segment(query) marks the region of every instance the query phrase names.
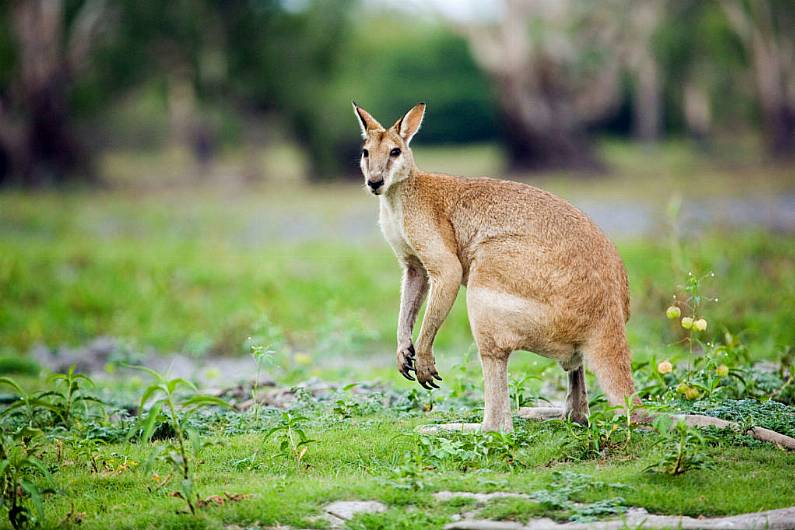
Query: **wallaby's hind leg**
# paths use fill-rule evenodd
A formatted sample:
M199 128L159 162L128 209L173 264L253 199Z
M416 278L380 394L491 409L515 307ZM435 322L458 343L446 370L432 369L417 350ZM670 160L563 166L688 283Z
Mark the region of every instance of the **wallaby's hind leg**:
M587 393L584 375L584 368L581 364L579 367L568 371L568 393L566 397L566 407L564 413L564 417L582 425L587 425L588 421L589 411Z
M615 326L606 332L601 334L582 346L582 353L588 365L595 374L599 384L606 396L611 406L624 406L626 397L634 395L634 384L632 379L630 355L622 322L621 326Z
M507 377L508 354L502 352L496 353L481 351L480 355L484 379L484 417L481 431L488 431L511 432L513 429Z

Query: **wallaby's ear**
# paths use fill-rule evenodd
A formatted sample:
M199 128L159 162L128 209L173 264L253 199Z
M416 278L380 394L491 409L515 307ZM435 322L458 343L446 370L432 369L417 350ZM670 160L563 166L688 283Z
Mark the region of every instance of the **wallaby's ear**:
M404 140L408 144L420 128L422 123L426 107L425 103L418 103L393 125L393 127Z
M352 101L353 108L361 127L362 138L366 138L368 131L373 130L384 129L382 125L365 110L357 105L356 101Z

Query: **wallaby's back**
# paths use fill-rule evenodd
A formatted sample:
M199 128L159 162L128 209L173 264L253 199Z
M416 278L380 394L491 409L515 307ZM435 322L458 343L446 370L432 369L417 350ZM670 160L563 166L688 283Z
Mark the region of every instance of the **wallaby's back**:
M411 187L424 208L429 208L438 213L439 222L450 222L454 240L450 242L463 264L465 284L473 268L480 271L480 281L489 281L497 289L510 288L515 294L555 306L566 306L571 311L604 313L605 306L619 307L625 321L629 318L629 299L626 272L615 247L586 215L568 202L548 192L526 184L487 178L470 179L441 174L418 171Z

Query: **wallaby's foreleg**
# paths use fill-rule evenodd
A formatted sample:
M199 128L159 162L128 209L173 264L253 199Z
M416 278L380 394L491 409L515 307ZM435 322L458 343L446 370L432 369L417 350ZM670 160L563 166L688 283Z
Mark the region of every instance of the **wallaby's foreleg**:
M418 382L425 388L438 388L433 379L442 380L436 369L432 349L433 342L440 327L449 313L455 300L462 279L462 268L460 263L454 255L449 258L435 262L433 268L428 267L425 263L429 278L429 299L417 341L415 371Z
M564 412L564 416L572 421L586 426L588 422L589 411L587 393L584 375L584 368L581 364L579 367L568 371L568 393L566 397L566 408Z
M401 302L397 330L397 367L401 374L409 380L414 381L414 377L410 375L410 371L414 370L415 350L412 340L414 325L418 314L428 290L428 279L425 271L420 264L412 262L404 263L401 290Z
M500 352L496 354L481 351L481 361L484 379L484 416L482 426L482 431L510 432L513 430L510 400L509 396L507 375L508 355Z

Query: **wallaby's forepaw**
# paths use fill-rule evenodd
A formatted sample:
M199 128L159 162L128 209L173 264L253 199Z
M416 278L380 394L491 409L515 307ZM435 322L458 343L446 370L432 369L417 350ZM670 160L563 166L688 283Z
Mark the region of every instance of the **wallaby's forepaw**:
M400 373L407 379L411 381L415 381L415 378L409 373L415 370L414 363L416 355L415 354L415 350L413 345L410 341L407 347L398 347L397 358L397 366Z
M426 389L439 388L434 379L442 381L442 379L437 372L434 359L432 354L420 355L416 357L414 370L418 381L421 386Z

